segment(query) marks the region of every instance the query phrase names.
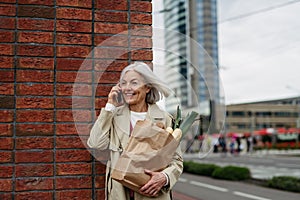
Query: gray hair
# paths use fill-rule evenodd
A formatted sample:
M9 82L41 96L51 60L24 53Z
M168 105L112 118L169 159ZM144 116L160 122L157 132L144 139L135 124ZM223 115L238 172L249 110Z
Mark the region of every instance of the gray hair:
M146 97L146 102L150 104L153 104L162 99L162 96L168 97L171 93L172 90L167 86L167 84L160 80L154 73L147 64L146 64L142 62L133 62L135 63L129 65L123 69L121 73L120 80L122 80L127 71L134 71L138 73L144 78L146 85L150 87L150 90Z

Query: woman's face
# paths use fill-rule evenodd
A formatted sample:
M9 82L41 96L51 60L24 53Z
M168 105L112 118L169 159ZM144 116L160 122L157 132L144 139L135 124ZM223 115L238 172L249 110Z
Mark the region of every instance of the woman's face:
M120 85L123 95L125 102L130 105L134 105L141 104L145 103L146 95L150 90L151 89L147 86L146 86L143 78L140 74L136 72L131 70L131 71L126 72L123 78L120 83Z

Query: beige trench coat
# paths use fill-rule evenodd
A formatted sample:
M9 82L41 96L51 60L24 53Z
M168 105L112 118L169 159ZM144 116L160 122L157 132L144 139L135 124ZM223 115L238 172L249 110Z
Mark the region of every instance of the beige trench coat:
M89 147L101 150L110 149L110 159L107 163L106 174L106 200L124 200L129 199L129 194L125 187L110 177L111 169L113 169L122 151L126 146L129 139L130 125L130 112L128 106L124 105L124 106L119 107L113 112L107 111L103 108L90 133L90 136L87 142ZM146 200L150 199L163 200L167 200L171 199L170 194L171 188L174 186L182 172L183 168L183 161L180 147L178 147L173 157L172 161L167 168L163 170L169 177L169 183L168 187L162 189L162 195L155 198L147 197L135 192L135 200ZM156 122L162 122L167 127L171 125L172 119L168 113L159 109L158 105L154 104L153 105L149 105L146 119Z

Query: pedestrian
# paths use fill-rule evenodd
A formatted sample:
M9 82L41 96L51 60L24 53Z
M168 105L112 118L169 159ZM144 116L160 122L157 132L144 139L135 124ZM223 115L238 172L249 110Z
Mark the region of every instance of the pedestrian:
M122 151L126 145L130 136L130 132L134 127L137 121L146 119L156 123L161 123L166 127L172 126L172 117L168 112L161 110L155 103L161 99L161 95L168 96L171 92L167 85L160 81L151 70L148 65L142 62L136 62L125 67L121 73L120 82L112 88L108 96L108 100L105 107L101 109L101 112L96 121L90 133L87 143L89 147L102 150L110 149L110 158L107 163L106 174L106 200L145 200L150 199L167 200L171 199L171 190L181 175L183 168L183 161L180 147L179 146L174 154L171 162L166 168L161 171L156 172L145 169L145 173L152 177L145 185L140 188L139 192L134 192L111 178L110 175Z

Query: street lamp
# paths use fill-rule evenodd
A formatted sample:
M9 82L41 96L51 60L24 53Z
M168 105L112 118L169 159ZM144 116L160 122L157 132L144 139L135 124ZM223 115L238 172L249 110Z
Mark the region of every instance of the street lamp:
M300 91L288 85L285 87L291 90L296 91L298 94L296 98L296 105L298 110L297 114L296 125L297 132L296 130L296 148L298 148L299 138L300 122Z

